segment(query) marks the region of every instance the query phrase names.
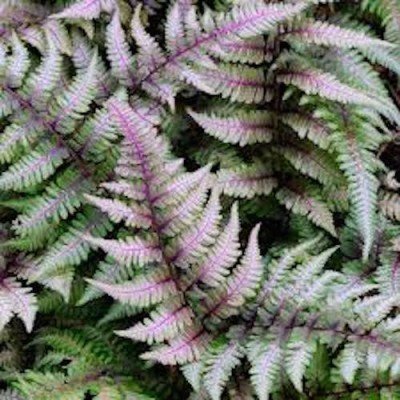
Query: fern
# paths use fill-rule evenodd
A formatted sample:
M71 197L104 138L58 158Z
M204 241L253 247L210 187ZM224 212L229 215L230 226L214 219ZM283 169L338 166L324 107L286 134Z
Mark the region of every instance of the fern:
M47 246L60 240L65 243L66 237L77 225L84 227L77 216L84 202L83 194L96 189L102 175L113 167L112 158L108 157L111 163L105 163L101 171L94 170L95 163L101 153L109 149L104 141L115 140L115 136L102 134L102 147L94 146L92 150L96 156L84 153L85 140L81 137L87 132L86 124L93 124L93 120L89 119L78 129L94 101L102 102L98 94L97 86L102 82L107 86L110 80L102 73L104 65L88 41L74 30L70 34L76 34L73 41L64 25L60 25L62 31L53 33L59 38L60 45L47 31L42 45L40 58L34 67L28 64L30 53L28 48L15 32L12 36L11 54L5 56L5 66L1 74L1 87L7 118L5 133L1 136L2 160L9 167L3 169L0 179L2 190L11 192L6 201L14 201L16 190L26 198L24 212L15 219L13 225L17 237L14 241L14 248L24 249L23 241L35 236L34 248L41 248L45 255ZM85 258L82 254L79 259L71 254L58 260L57 265L48 261L44 270L24 274L62 291L67 298L72 274L66 279L64 289L61 280L66 277L65 269L68 265L78 264ZM61 52L64 45L72 48L66 54L71 57L71 61L75 64L76 74L71 76L67 74ZM48 24L55 27L61 24L50 18ZM55 267L64 271L57 276L54 272ZM58 278L57 285L50 283ZM68 222L62 227L61 221ZM44 276L49 272L52 276Z
M183 175L168 157L168 149L152 125L140 124L132 108L126 103L117 100L110 105L114 123L124 136L122 156L116 169L127 188L141 190L140 202L137 206L131 199L130 213L140 204L142 208L142 214L148 217L141 223L134 217L136 227L147 229L147 234L118 240L87 237L90 243L101 248L122 265L143 267L153 264L157 265L157 275L153 277L143 274L131 283L114 285L101 282L90 281L96 286L117 299L136 305L149 305L168 300L172 303L167 307L159 306L147 320L119 334L149 342L161 342L167 339L169 343L145 354L146 358L156 359L163 363L181 363L193 359L209 339L205 329L193 323L194 296L198 280L204 280L207 275L219 273L235 264L239 255L237 241L233 229L238 230L229 222L224 231L219 227L220 209L217 191L213 191L206 204L210 180L206 169ZM230 303L234 304L251 295L260 277L260 271L255 229L250 239L245 255L231 280L227 280L225 287L211 291L216 303L204 304L204 318L212 318L231 309ZM91 197L92 202L97 205L113 219L124 204ZM208 247L219 235L223 242L229 240L225 245L233 247L229 253L217 242L215 250L211 253ZM233 222L237 225L237 211L232 209ZM191 265L194 272L186 277L184 273ZM185 290L183 299L177 290ZM108 190L112 191L115 186L108 185ZM131 225L125 217L127 227ZM192 283L187 279L192 275ZM190 227L194 221L196 226ZM251 271L251 275L243 276Z
M398 88L400 11L395 0L368 0L355 4L319 1L279 2L256 0L45 0L3 0L0 9L0 398L17 400L158 399L328 399L400 398L398 289L399 285L399 189L398 126L400 122Z
M89 330L67 333L60 331L49 332L39 338L36 342L36 346L45 346L51 349L41 361L37 368L44 371L28 371L16 378L15 386L22 394L33 399L50 399L55 395L60 399L83 399L87 393L99 399L109 396L118 399L122 399L128 396L133 396L144 400L153 398L141 391L140 387L132 379L124 378L116 379L112 377L110 368L113 356L107 349L107 341L99 337L95 332ZM70 362L65 373L61 367L62 360L76 360ZM54 372L54 368L58 369L58 372Z

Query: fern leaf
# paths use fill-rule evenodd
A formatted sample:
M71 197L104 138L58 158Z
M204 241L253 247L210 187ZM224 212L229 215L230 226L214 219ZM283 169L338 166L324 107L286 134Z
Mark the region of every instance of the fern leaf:
M166 274L160 272L150 275L138 277L134 282L114 285L87 279L88 282L97 288L100 289L112 297L122 302L126 302L134 305L143 306L147 306L158 303L168 298L172 295L176 293L176 287L172 278Z
M334 159L330 157L326 153L307 145L303 146L298 146L294 145L278 149L278 152L284 156L294 167L297 171L318 181L325 185L335 185L339 186L344 184L345 182L342 175L338 169Z
M318 237L302 243L292 248L287 249L277 261L272 260L267 269L269 273L267 280L262 287L258 296L258 300L260 304L262 304L271 296L272 291L276 289L278 285L282 284L287 276L289 270L296 263L296 258L302 255L306 254L307 251L317 244L321 237Z
M51 148L50 146L41 146L40 148L36 149L15 163L7 170L0 175L0 187L4 190L21 190L41 182L51 176L55 171L63 162L68 157L68 153L66 149L55 146Z
M251 38L239 41L232 39L227 39L223 37L218 37L215 43L210 44L207 48L210 53L226 62L230 62L248 64L254 64L258 65L261 64L269 59L271 55L267 50L267 44L265 40L262 36L256 36Z
M72 53L72 45L70 37L67 30L66 26L59 21L55 20L47 19L45 22L43 27L45 34L49 40L53 42L57 49L62 53L70 57Z
M338 363L338 367L340 372L342 376L348 384L352 384L354 380L356 373L360 366L360 357L361 355L357 348L357 343L348 343L342 351L339 357Z
M329 136L330 132L328 126L321 120L317 118L313 115L297 113L287 113L282 116L282 121L289 126L298 134L301 139L306 138L313 142L317 145L323 149L327 148L331 140Z
M81 126L77 140L81 149L81 153L83 157L89 160L93 160L95 162L100 162L104 160L104 156L112 147L117 138L116 132L111 120L107 108L107 101L102 108L97 110L92 118L86 119L84 124Z
M281 188L276 195L277 199L288 209L297 214L306 216L315 224L323 228L334 236L337 236L335 228L332 214L326 205L326 204L306 193L295 192L287 188Z
M217 68L198 71L194 70L188 71L185 77L187 81L195 86L200 90L213 95L219 94L224 98L228 98L233 101L237 101L249 104L257 104L265 101L267 93L267 86L265 80L263 71L259 68L255 68L246 66L236 66L229 64L224 65L219 65Z
M219 236L208 254L197 268L197 271L195 280L204 282L210 286L217 286L224 280L230 269L236 261L240 254L238 237L240 228L237 204L233 204L231 211L231 215L229 221L224 230Z
M248 166L241 167L234 169L221 169L217 175L217 184L223 193L230 196L245 198L252 198L258 195L267 195L271 193L273 189L278 185L271 169L267 166L255 164Z
M217 226L220 219L220 211L219 194L214 190L207 205L203 215L194 228L191 229L180 237L174 247L180 249L170 257L176 265L183 267L188 263L193 262L201 256L207 251L207 247L212 243L217 233Z
M167 305L161 305L154 311L150 313L150 318L146 318L145 320L126 330L116 332L118 335L140 341L146 341L150 344L171 339L181 332L192 323L193 316L191 310L176 301L174 301Z
M174 205L176 201L180 201L184 200L187 196L207 179L209 178L210 168L211 170L211 165L206 165L205 167L199 168L196 172L185 173L174 178L171 182L167 183L166 187L159 193L154 201L154 203L158 206ZM203 188L207 189L208 185ZM172 197L173 203L170 202Z
M350 48L367 49L371 47L385 47L390 48L394 46L391 43L371 37L361 32L355 30L347 29L321 21L309 21L300 25L287 33L289 37L293 37L307 43L328 46L333 46L345 48Z
M220 35L225 37L229 35L236 35L242 38L247 38L256 36L265 33L280 22L291 18L301 13L307 6L307 4L300 2L296 4L276 4L266 5L261 2L249 2L233 8L225 17L222 22L218 27L216 32L208 30L209 34Z
M171 234L179 232L183 229L191 226L191 225L201 211L207 199L207 194L210 184L209 180L205 176L204 178L195 189L191 191L185 199L179 203L179 197L177 198L178 205L174 199L175 204L171 204L172 206L176 206L169 216L161 220L161 231L166 234ZM157 203L162 203L163 201L162 196Z
M145 152L156 154L160 152L166 152L165 145L160 138L156 136L156 132L153 125L148 123L150 121L144 121L137 116L132 108L125 102L114 98L107 104L110 114L110 115L119 131L123 134L126 139L126 151L130 152L133 159L141 168L141 172L144 179L150 181L150 171L147 170L148 168L145 163L147 159ZM121 169L117 169L117 171L122 171Z
M90 251L90 247L84 237L90 234L104 236L110 229L109 223L100 217L95 213L87 217L83 215L79 215L72 221L68 230L62 235L61 235L48 252L43 254L37 262L38 269L35 274L31 279L40 280L57 272L57 269L79 265L82 261L87 259Z
M335 142L337 148L340 154L339 159L340 164L346 175L349 181L349 191L355 210L354 216L364 243L363 250L363 258L366 259L370 253L375 234L376 224L376 217L377 195L378 182L372 171L374 164L368 162L370 155L369 151L360 144L366 139L360 139L356 132L350 132L344 136L340 135Z
M85 74L81 76L77 76L72 84L67 89L67 90L57 97L50 108L50 115L53 119L51 125L53 129L64 134L69 134L75 129L76 121L82 119L84 113L88 112L90 103L92 102L96 94L97 76L97 69L98 57L96 52L93 57L90 65Z
M30 65L30 61L28 52L26 48L15 33L13 33L11 41L12 47L12 54L8 61L7 66L8 71L7 78L7 84L11 87L19 87Z
M19 317L23 321L28 332L32 331L35 316L38 308L36 303L36 299L30 288L21 286L22 285L13 278L5 278L0 283L0 303L1 307L0 324L0 332L13 316L14 314Z
M110 60L112 73L123 85L129 85L134 82L133 75L133 57L131 53L127 41L126 43L125 35L120 22L120 17L118 12L114 12L114 14L108 28L107 35L107 49L108 59Z
M240 364L240 360L242 353L240 346L236 343L228 343L218 346L212 346L205 356L204 367L204 374L203 378L206 389L210 395L212 400L220 400L224 388L234 368Z
M107 12L111 12L114 6L114 2L109 0L82 0L76 2L60 12L56 14L52 15L52 18L59 19L97 19L102 11Z
M386 192L383 197L379 204L384 214L388 217L394 220L400 220L400 198L398 194L396 193L390 192Z
M141 69L140 72L143 74L149 73L151 68L156 68L166 61L162 50L157 41L152 38L145 30L142 23L140 15L141 9L141 5L137 5L134 16L132 21L131 28L132 35L136 41L140 49L138 56L138 63ZM176 2L172 8L172 10L177 9L179 2ZM167 25L168 27L168 20Z
M248 144L261 143L269 143L272 139L272 125L271 116L268 112L254 111L250 113L239 112L236 116L231 118L219 117L216 115L209 115L197 113L193 111L189 111L189 115L209 134L215 137L225 143L238 144L243 147Z
M36 124L32 121L31 126L22 126L22 123L18 124L14 123L7 126L2 133L0 137L0 163L10 163L17 153L20 147L26 147L30 145L34 141L38 135L41 128L40 124Z
M80 207L82 203L82 194L90 189L91 184L87 181L82 179L81 175L75 171L71 170L66 172L58 178L56 183L51 183L44 194L35 199L24 213L20 214L13 224L14 231L22 237L33 235L42 236L52 223L56 224L65 219Z
M2 88L2 90L0 93L0 117L5 117L13 113L13 111L17 110L19 107L19 103L12 94L13 93L9 90L3 90L6 88Z
M42 62L32 75L30 74L23 88L24 93L32 99L32 104L36 109L41 110L45 108L47 100L48 100L52 92L56 87L59 82L61 76L62 56L51 40L48 40L49 45Z
M193 388L196 392L200 392L202 373L202 363L200 362L194 362L185 365L181 367L181 370L184 376L188 382Z
M250 364L251 362L250 376L251 382L260 400L268 400L269 396L271 393L273 385L280 368L282 356L282 351L278 343L273 341L269 343L256 345L256 349L251 349Z
M315 346L315 342L306 340L308 338L301 337L297 337L292 333L291 337L287 345L285 355L285 359L286 369L290 379L297 390L301 393L303 388L302 381L305 374L306 367L310 364L313 354L316 349Z
M73 52L72 59L77 75L85 74L90 67L92 59L96 52L96 48L93 48L91 41L85 36L77 31L72 31L73 47ZM114 84L111 73L101 58L99 58L96 65L97 91L96 100L102 100L108 98L112 93Z
M138 70L144 88L150 95L160 99L170 105L170 109L174 110L174 97L177 87L175 82L167 77L162 76L159 73L167 63L163 52L158 44L145 30L140 19L141 5L138 5L135 11L131 26L132 35L139 46L139 52L137 56ZM174 5L177 6L178 2Z
M208 334L202 330L193 328L188 330L181 336L175 339L171 340L169 344L155 349L155 350L145 353L141 356L143 359L150 360L156 360L162 364L167 364L172 365L177 364L181 364L195 361L205 349L210 339Z
M393 112L392 106L382 99L377 99L358 89L349 86L336 79L333 75L317 70L308 69L310 70L302 70L283 72L278 74L278 81L288 84L292 84L302 90L307 94L312 95L318 95L324 98L346 104L356 104L369 107L380 112L392 120L398 118Z
M176 44L176 48L170 49L170 53L165 59L158 57L154 59L153 67L146 72L141 80L145 87L158 97L157 90L163 92L165 80L161 75L161 71L165 69L175 73L177 64L191 60L196 64L204 64L210 66L209 59L204 57L204 52L198 52L202 49L211 46L221 38L235 42L261 34L273 29L278 23L291 18L300 13L307 7L307 3L300 3L293 5L280 4L266 5L260 2L247 4L233 7L229 13L214 15L217 23L213 23L211 18L207 18L203 21L204 33L192 8L186 11L187 6L178 1L171 9L166 26L176 28L168 30L167 43ZM264 96L263 83L260 76L255 84L259 89L241 85L246 93L242 95L235 85L235 78L229 76L229 71L216 71L204 75L189 68L179 71L180 78L187 81L209 92L223 92L225 96L234 95L250 102L256 93L256 100L260 101ZM187 32L185 45L181 46L183 29L179 18L183 18L184 25L193 27ZM154 42L149 42L147 37L143 42L143 48L148 48L147 54L153 54L154 46ZM161 96L165 99L174 95L174 89L169 81L166 85L169 93ZM240 76L240 72L254 75L258 73L247 68L243 70L237 69L236 74ZM212 87L207 84L208 79L214 80ZM134 21L134 26L139 26L138 16ZM222 81L225 81L225 87L219 87ZM145 38L142 33L135 37ZM241 83L240 78L236 80L236 85ZM158 50L154 54L160 54ZM153 86L153 90L149 90Z
M251 232L246 250L239 266L235 268L234 273L227 279L225 287L217 288L213 296L207 299L208 314L220 318L225 318L238 312L238 308L243 304L246 298L253 297L262 277L263 271L263 266L257 241L260 225L257 225Z
M254 290L258 287L263 271L263 264L262 266L260 251L258 245L258 236L261 225L257 224L251 232L246 250L239 266L235 270L233 276L227 281L228 292L234 293L238 289L241 291L239 296L250 297L254 296ZM243 300L239 300L240 303ZM232 296L231 300L233 300Z
M338 276L332 271L326 271L326 273L318 276L328 260L338 247L332 247L317 255L311 258L302 265L298 266L291 275L290 279L292 283L285 288L297 304L303 306L318 300L319 291L324 290L331 283L331 281ZM314 281L310 286L310 281Z
M161 261L161 254L157 243L152 240L148 240L146 241L139 238L134 238L130 237L125 240L121 240L103 239L95 237L86 236L85 238L92 246L99 247L106 252L121 264L130 265L136 264L142 266L150 262L157 262Z
M87 195L84 197L92 204L104 212L108 214L110 218L113 222L118 223L122 221L128 226L135 227L141 227L145 228L151 226L151 215L149 215L146 208L142 208L136 205L130 205L128 206L124 203L116 199L112 200L100 198L95 196Z
M84 234L92 231L98 234L105 234L108 227L99 221L97 223L88 221L79 217L71 223L71 227L54 243L53 247L34 262L34 270L29 276L29 281L37 281L52 288L54 290L59 291L68 300L70 287L69 282L73 274L72 267L79 264L88 258L90 249L88 244L81 235L81 230Z

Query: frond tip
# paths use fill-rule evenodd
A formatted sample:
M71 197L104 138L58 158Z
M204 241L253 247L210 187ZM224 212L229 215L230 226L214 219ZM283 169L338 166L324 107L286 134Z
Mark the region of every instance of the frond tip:
M17 316L23 321L28 332L32 331L35 316L38 308L36 303L36 299L30 288L23 286L13 278L6 278L0 282L0 306L1 310L0 317L0 332L15 314Z

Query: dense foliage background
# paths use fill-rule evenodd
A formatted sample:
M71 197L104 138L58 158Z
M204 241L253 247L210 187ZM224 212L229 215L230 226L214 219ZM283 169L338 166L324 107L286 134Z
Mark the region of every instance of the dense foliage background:
M1 0L0 13L0 399L7 400L285 399L400 399L400 175L400 91L400 4L398 0L331 1L205 0L101 0L53 1Z

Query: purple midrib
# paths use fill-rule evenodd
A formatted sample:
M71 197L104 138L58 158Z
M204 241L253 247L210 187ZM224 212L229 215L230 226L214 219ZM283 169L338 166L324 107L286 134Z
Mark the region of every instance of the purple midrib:
M225 245L221 254L220 254L218 258L217 255L213 255L213 256L206 260L205 264L201 267L199 275L197 277L195 282L202 280L209 274L210 270L212 270L215 265L219 266L219 261L224 258L226 254L228 254L231 249L229 245ZM236 232L234 232L229 234L228 238L226 239L228 243L231 243Z
M171 64L184 55L194 49L220 36L232 34L236 32L246 26L246 24L253 23L271 13L267 13L263 10L250 18L243 20L239 22L233 22L228 24L224 27L218 28L211 33L205 35L198 38L189 46L179 50L174 54L166 58L164 62L160 64L151 71L143 78L139 81L134 89L138 88L143 82L147 81L150 77L158 72L169 64Z
M170 282L173 282L172 278L167 278L160 281L150 284L148 284L139 289L134 290L134 294L139 294L145 292L152 291L158 287L162 286ZM119 288L118 291L119 292L123 295L131 295L133 290L128 287L125 288Z
M166 323L175 319L177 319L177 315L186 307L182 306L180 307L179 307L175 310L171 312L164 317L157 321L152 325L148 327L146 327L150 332L155 333L163 329L163 325L167 324Z
M39 223L43 218L43 217L47 218L48 214L56 208L60 204L66 199L72 195L71 191L75 191L76 188L81 186L82 180L80 176L74 180L71 184L62 191L61 196L54 199L52 203L47 207L41 208L39 212L33 215L31 219L25 223L23 223L19 226L25 227L23 228L31 227ZM82 183L82 187L84 186ZM82 182L85 183L85 181Z

